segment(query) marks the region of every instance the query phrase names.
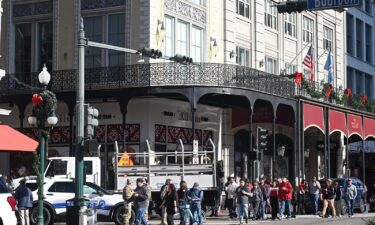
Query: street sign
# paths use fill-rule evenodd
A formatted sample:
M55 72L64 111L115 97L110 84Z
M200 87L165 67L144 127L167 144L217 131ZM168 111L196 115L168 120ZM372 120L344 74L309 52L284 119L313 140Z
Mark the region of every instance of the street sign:
M326 9L343 8L354 7L359 5L360 1L361 0L308 0L308 10L319 10Z

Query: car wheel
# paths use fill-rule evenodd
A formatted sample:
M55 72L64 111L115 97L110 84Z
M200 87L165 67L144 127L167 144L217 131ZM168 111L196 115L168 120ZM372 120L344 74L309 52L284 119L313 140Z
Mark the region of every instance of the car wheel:
M359 208L360 212L363 213L365 212L365 204L363 199L360 199L360 203Z
M32 208L30 212L30 220L31 224L37 224L38 210L38 206L37 206L33 208ZM51 224L52 220L51 222L51 214L49 210L47 208L43 207L44 223L44 224L49 225L47 224Z

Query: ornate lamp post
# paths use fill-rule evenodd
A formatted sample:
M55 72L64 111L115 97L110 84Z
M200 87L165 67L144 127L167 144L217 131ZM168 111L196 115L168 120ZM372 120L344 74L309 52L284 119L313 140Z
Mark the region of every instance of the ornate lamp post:
M44 199L44 191L43 187L44 181L44 175L45 163L46 149L48 145L48 135L49 131L46 127L46 122L52 126L56 124L58 120L55 114L57 103L57 99L54 93L46 89L50 81L51 76L47 70L45 64L43 68L38 77L40 83L43 87L39 93L33 95L32 100L33 106L33 110L32 115L28 117L28 121L30 125L36 126L39 132L40 137L39 146L39 153L35 156L34 168L36 172L38 178L37 182L38 186L38 210L37 225L44 225L43 205Z

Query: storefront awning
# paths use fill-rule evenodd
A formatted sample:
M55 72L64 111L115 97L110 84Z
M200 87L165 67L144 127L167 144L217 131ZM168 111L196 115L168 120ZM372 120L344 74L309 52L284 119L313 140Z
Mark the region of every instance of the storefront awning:
M374 119L370 119L365 117L364 120L364 131L365 139L368 139L366 138L371 137L375 138L375 121Z
M319 106L303 103L303 110L304 126L304 130L306 130L311 127L315 127L319 129L324 133L325 127L324 123L323 108Z
M30 138L16 130L7 125L0 125L0 151L16 151L33 152L37 149L38 143L38 142Z
M361 116L350 114L348 114L348 132L349 137L350 137L355 134L362 138L362 121Z
M342 133L346 136L346 122L345 113L337 111L330 109L329 112L329 133L331 134L336 131L338 131Z

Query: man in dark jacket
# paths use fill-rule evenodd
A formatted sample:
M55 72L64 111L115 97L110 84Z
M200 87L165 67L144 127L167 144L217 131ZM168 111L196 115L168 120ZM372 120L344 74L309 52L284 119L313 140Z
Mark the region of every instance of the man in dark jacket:
M138 178L136 182L137 182L137 186L135 190L134 189L133 200L136 211L136 219L135 224L137 225L141 225L141 224L145 225L149 225L148 224L145 218L145 211L147 210L148 200L147 189L144 185L144 182L142 178Z
M339 217L341 217L342 210L341 210L342 208L341 203L342 195L340 186L338 182L339 181L335 181L334 183L335 193L336 194L335 197L334 206L336 211L336 215Z
M15 198L17 201L17 206L21 222L21 225L29 225L29 209L33 207L32 206L33 198L31 190L25 185L26 181L27 180L23 179L20 181L20 185L17 189L15 193Z

